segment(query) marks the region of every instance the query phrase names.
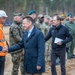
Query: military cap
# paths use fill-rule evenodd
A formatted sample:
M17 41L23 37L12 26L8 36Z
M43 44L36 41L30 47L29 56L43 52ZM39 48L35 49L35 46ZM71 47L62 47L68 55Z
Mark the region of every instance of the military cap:
M74 18L73 17L72 13L71 15L69 15L70 18Z
M34 10L30 10L32 11L29 11L28 15L30 15L34 13L36 14L36 11Z
M54 19L51 17L48 18L52 21Z
M22 16L22 13L14 13L13 16Z
M73 16L73 14L72 13L68 13L68 16Z
M62 14L59 16L64 17L65 17L65 14Z
M41 14L40 14L39 13L38 18L41 18L45 16Z
M63 20L67 17L63 14L60 15L61 19L62 20Z
M47 15L44 15L45 18L49 18L49 19L51 18Z

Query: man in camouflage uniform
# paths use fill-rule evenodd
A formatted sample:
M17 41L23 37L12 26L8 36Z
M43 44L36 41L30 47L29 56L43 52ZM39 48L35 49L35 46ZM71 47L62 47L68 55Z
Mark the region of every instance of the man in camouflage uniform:
M40 30L42 29L40 28L44 21L44 15L40 14L37 16L37 20L35 26Z
M69 30L73 38L73 40L68 44L69 46L69 50L67 52L67 58L70 59L74 57L73 51L74 52L75 40L75 23L73 19L73 15L71 13L69 16L69 21L66 22L65 25Z
M21 39L23 35L24 31L24 30L22 26L22 14L21 13L18 13L14 14L14 16L13 20L14 20L11 26L10 27L9 32L10 44L11 46L17 44ZM20 64L21 74L22 75L24 75L24 68L23 70L24 58L23 49L21 49L21 50L13 52L14 53L11 53L13 65L12 71L12 75L18 75L18 72L19 66Z
M30 10L28 14L36 23L36 11L34 10Z
M48 60L50 63L51 57L51 48L52 38L47 41L48 43L48 49L49 49L47 53L48 55ZM53 21L52 17L49 17L48 25L50 26L48 26L50 30L51 26L52 28ZM48 29L48 31L49 31L49 30Z
M44 16L44 21L42 25L41 24L40 28L43 33L45 37L46 36L50 28L49 23L49 19L51 18L47 15ZM45 56L45 61L48 62L50 61L50 41L47 41L46 45Z

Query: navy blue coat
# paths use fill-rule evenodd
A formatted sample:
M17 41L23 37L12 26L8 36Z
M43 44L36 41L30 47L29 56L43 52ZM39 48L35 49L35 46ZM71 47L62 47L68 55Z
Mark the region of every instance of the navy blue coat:
M18 50L22 48L24 48L25 52L24 58L25 58L24 66L25 72L30 73L30 74L33 73L41 73L45 72L45 55L44 57L45 47L44 37L42 33L43 32L41 32L35 27L34 27L30 36L28 37L30 38L27 38L27 34L25 31L22 41L20 41L20 43L10 47L9 46L9 50L8 48L9 52L12 52ZM43 67L39 70L37 70L36 67L37 65Z

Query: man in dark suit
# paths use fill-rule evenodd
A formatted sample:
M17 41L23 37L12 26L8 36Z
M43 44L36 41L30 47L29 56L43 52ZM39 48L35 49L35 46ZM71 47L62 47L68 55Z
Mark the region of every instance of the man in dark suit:
M57 75L55 66L56 64L56 60L59 56L61 68L61 75L66 75L65 62L65 55L66 43L70 42L72 39L72 38L71 34L70 34L68 29L64 26L61 24L61 18L57 15L56 14L53 18L53 25L51 29L49 31L46 37L45 36L45 41L49 40L52 36L52 45L51 58L51 69L52 75Z
M26 30L22 39L19 43L20 44L17 44L8 48L8 52L12 52L16 50L18 50L22 48L24 48L25 52L24 55L25 53L24 57L25 61L24 64L24 68L26 75L42 75L43 72L45 72L45 55L44 57L45 47L44 37L42 33L42 32L39 31L34 25L34 21L31 17L27 16L28 17L25 17L23 21L23 25L25 29ZM3 50L3 51L7 51L5 47Z

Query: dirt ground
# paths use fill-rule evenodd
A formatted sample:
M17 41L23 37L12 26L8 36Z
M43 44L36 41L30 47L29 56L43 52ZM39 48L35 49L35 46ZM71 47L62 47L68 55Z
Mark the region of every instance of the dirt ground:
M75 75L75 57L74 59L66 60L66 65L67 75ZM11 75L12 65L11 59L11 55L9 53L6 57L5 70L5 74L3 75ZM50 66L49 64L51 63L47 63L46 68L46 72L42 75L51 75L51 71ZM4 27L4 33L7 40L9 43L9 35L8 37L9 33L9 27ZM58 75L61 75L60 68L59 64L57 67L56 65ZM19 75L21 75L20 72L19 70Z

